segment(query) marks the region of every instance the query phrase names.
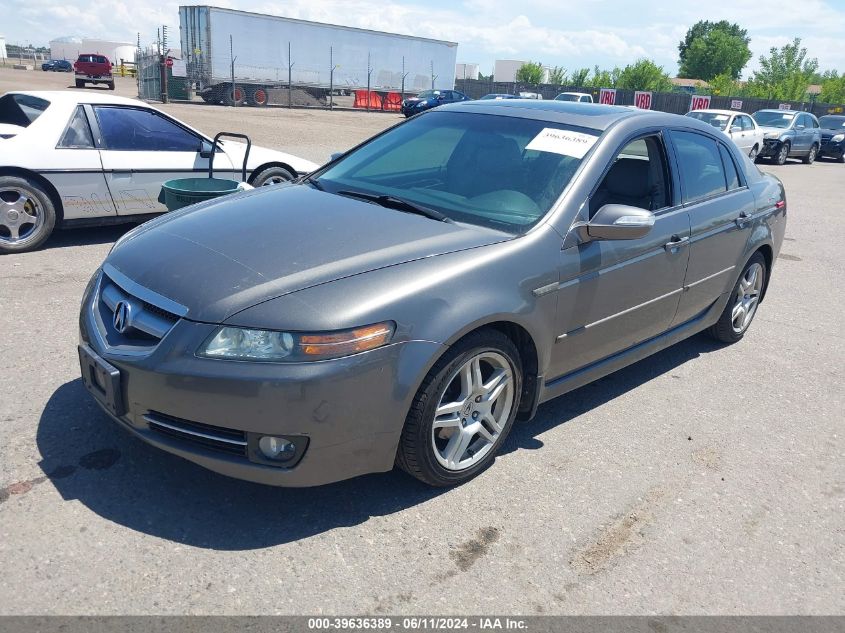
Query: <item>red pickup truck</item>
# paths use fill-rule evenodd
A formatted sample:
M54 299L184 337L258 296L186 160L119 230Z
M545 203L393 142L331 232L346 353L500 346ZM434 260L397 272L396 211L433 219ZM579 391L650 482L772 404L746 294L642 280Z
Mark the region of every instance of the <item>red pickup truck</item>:
M99 54L80 54L74 65L75 77L75 86L78 88L84 87L85 83L100 84L106 84L111 91L115 89L114 79L112 73L112 64L106 56Z

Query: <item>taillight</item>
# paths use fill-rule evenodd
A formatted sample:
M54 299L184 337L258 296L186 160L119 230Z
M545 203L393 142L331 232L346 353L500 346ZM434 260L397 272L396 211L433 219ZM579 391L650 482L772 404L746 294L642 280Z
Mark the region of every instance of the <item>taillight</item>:
M775 204L775 208L777 209L781 209L785 207L787 205L786 204L785 200L780 200Z

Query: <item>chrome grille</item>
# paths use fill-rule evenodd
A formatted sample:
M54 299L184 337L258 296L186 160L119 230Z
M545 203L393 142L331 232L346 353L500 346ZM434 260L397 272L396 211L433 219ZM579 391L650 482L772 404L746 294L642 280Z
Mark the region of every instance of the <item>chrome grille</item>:
M181 439L211 449L241 456L246 456L247 441L246 432L224 428L178 418L150 410L144 417L151 430L164 435Z
M139 286L112 268L104 267L97 288L96 298L91 306L97 331L104 344L110 348L129 353L149 353L187 311L162 296L157 302L158 295ZM156 303L162 303L180 310L178 314Z

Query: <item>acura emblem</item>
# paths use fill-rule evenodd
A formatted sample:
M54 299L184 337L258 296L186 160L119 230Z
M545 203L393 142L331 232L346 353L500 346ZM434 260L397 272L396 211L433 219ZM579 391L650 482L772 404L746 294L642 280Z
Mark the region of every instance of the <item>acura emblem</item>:
M131 305L125 301L119 301L115 306L113 318L113 325L116 331L123 334L130 325L131 309Z

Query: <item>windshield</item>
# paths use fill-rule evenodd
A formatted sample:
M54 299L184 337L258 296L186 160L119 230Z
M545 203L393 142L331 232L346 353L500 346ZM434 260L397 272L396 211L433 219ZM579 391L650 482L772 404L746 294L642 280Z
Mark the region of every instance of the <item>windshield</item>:
M698 119L719 129L724 131L725 130L730 117L728 115L710 112L689 112L687 116Z
M823 116L819 118L819 123L821 128L834 129L842 127L845 127L845 116Z
M795 114L776 111L758 111L752 115L759 125L764 126L780 128L788 128L795 117Z
M558 101L575 101L575 102L579 101L580 97L579 95L563 93L554 98Z
M442 93L438 90L427 90L418 94L418 99L430 99L438 96Z
M544 121L496 115L433 111L394 128L347 155L321 173L316 174L317 186L331 193L350 192L395 197L436 211L453 220L516 233L525 232L547 213L569 182L587 151L594 145L600 134L597 130Z

